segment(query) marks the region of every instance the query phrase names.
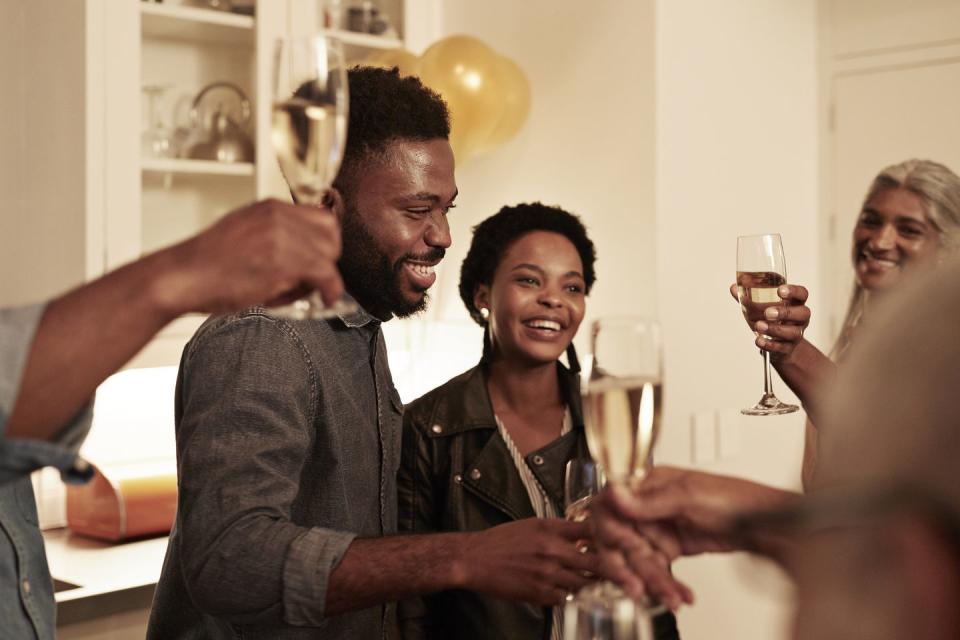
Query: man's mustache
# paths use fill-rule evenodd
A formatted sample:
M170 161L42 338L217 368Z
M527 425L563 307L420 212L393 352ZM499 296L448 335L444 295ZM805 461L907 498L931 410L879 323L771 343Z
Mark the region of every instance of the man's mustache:
M423 262L441 262L445 255L445 249L437 247L422 254L415 254L409 253L404 255L396 263L395 268L399 268L404 261Z

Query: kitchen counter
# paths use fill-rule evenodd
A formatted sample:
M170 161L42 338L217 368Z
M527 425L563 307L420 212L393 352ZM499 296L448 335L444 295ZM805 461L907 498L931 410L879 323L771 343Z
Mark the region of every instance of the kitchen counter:
M116 544L99 541L72 534L67 528L44 531L45 544L51 574L55 580L58 627L77 623L138 609L149 609L160 574L168 540L166 536Z

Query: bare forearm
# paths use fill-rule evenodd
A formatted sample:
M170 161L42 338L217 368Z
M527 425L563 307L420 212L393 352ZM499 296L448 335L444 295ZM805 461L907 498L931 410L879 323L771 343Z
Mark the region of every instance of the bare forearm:
M783 380L801 400L808 415L815 421L821 409L822 399L822 390L829 387L836 374L836 366L828 357L804 339L799 343L789 357L783 358L772 357L771 361Z
M805 438L801 478L804 491L807 492L813 487L815 480L818 461L818 432L816 427L809 418L805 425Z
M462 558L467 533L445 533L355 540L329 578L325 611L328 616L440 590L465 586L467 578Z
M50 439L73 417L105 377L124 364L168 322L187 311L223 312L284 300L316 287L329 303L344 292L336 265L340 250L340 232L333 212L312 207L297 207L268 199L231 212L201 234L144 258L50 302L30 349L14 408L5 428L7 437Z
M163 302L157 293L161 275L171 271L173 256L169 249L129 265L53 300L46 309L34 337L11 415L5 429L7 437L47 440L55 436L91 397L97 387L105 378L124 364L166 324L177 315L178 311Z

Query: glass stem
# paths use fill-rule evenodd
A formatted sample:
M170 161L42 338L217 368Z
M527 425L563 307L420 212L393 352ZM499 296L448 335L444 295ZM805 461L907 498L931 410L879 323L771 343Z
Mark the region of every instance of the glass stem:
M769 357L769 352L763 349L760 349L764 364L764 393L765 397L773 396L772 385L771 367Z

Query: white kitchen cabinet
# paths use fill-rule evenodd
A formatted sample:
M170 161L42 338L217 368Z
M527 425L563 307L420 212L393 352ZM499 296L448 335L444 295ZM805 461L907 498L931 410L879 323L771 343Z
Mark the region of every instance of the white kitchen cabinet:
M226 212L251 200L269 197L289 198L269 141L273 42L285 34L301 35L319 30L319 0L258 0L254 17L201 8L184 1L144 2L137 0L25 0L0 3L0 76L3 116L0 120L0 196L5 204L0 218L0 306L44 299L158 248L190 236ZM186 125L190 98L207 84L226 80L239 86L251 100L253 118L248 128L255 146L254 162L234 164L141 156L141 135L147 124L147 104L141 88L151 83L169 86L161 112L170 126ZM130 366L175 364L183 343L203 318L197 317L175 321ZM405 25L413 23L422 50L437 6L435 0L384 0L378 5L403 35ZM347 54L356 61L372 49L403 45L403 41L346 33Z

